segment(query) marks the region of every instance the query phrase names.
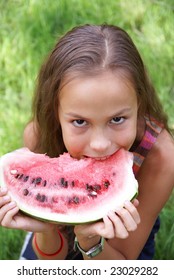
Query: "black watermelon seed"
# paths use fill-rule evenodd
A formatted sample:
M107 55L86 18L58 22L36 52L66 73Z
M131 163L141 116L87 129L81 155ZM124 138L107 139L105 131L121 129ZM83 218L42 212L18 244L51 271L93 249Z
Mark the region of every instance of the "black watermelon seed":
M79 197L75 197L77 196L73 197L73 202L76 204L78 204L80 201Z
M44 188L47 184L47 181L45 179L43 182L43 183Z
M60 179L60 183L63 187L64 185L65 179L63 178Z
M97 191L101 190L101 186L99 185L94 185L93 188L94 191Z
M41 177L37 177L35 180L35 184L37 184L37 185L41 183L42 179Z
M29 177L28 175L24 177L23 181L26 182L28 181Z
M47 200L46 196L45 195L41 195L39 192L36 196L36 200L41 201L39 202L43 202Z
M47 200L47 197L44 195L42 195L41 198L41 202L43 202Z
M23 191L23 195L26 196L30 193L29 192L28 189L24 189Z
M64 180L66 179L62 177L60 180L60 184L62 188L63 187L67 188L68 186L68 181Z
M17 180L19 178L20 174L16 174L15 177Z
M86 184L86 189L89 191L93 190L93 186L88 184Z
M73 180L71 183L72 187L76 186L75 185L75 182Z
M65 181L64 186L64 187L68 187L68 181Z
M108 187L110 184L110 183L107 179L104 183L104 185L107 189Z
M42 196L38 193L36 196L36 200L40 201L41 197Z

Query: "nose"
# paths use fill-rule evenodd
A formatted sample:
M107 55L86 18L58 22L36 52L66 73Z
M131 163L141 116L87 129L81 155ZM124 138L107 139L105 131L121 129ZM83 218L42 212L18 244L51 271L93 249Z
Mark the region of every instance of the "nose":
M103 156L105 156L107 152L111 145L111 142L109 138L103 130L96 130L98 131L94 131L91 136L90 143L90 148L94 151L98 153L98 155Z

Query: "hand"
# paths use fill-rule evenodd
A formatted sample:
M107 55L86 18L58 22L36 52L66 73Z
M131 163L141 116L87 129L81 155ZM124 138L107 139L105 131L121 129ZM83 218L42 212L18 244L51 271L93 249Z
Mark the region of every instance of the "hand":
M82 241L82 243L89 242L96 239L99 236L103 236L104 238L111 239L115 237L123 239L128 237L129 233L130 232L136 230L137 226L140 222L140 218L139 214L137 210L137 206L140 204L136 198L133 202L126 201L124 205L124 208L119 208L114 211L111 211L104 217L102 222L98 222L90 224L80 225L75 226L74 230L76 235L79 242Z
M27 231L38 232L44 232L48 231L54 227L55 227L55 225L50 223L42 222L27 216L19 212L19 209L16 203L17 202L11 201L11 197L7 194L7 190L1 190L0 188L0 225L7 228L15 229L19 229Z
M140 218L139 214L137 210L137 205L138 207L139 203L137 199L133 199L135 200L131 203L129 200L124 203L124 207L116 209L115 211L110 211L107 216L106 215L103 219L104 223L104 227L102 229L103 234L106 235L105 238L109 238L110 239L115 237L123 239L127 238L129 234L129 232L137 230L137 226L140 222Z

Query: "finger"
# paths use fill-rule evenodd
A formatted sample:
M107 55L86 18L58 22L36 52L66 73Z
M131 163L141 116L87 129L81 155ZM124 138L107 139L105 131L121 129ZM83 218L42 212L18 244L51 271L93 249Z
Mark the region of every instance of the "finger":
M19 208L17 207L15 202L11 202L1 208L1 212L0 217L1 225L8 228L9 227L13 228L14 225L13 220L14 215L16 215L19 210Z
M16 205L16 203L14 202L10 202L6 204L1 207L0 212L0 221L2 221L4 217L7 213L9 210L13 209Z
M133 231L137 228L137 224L132 216L127 209L123 208L118 209L116 211L117 215L118 215L127 231Z
M131 215L136 223L139 224L140 222L140 216L137 210L136 206L129 201L125 201L124 206L126 210L128 210ZM138 207L139 202L137 200L135 201L134 202Z
M89 235L91 236L89 237L92 237L96 235L99 235L105 238L110 239L114 238L115 236L115 232L114 227L112 221L108 218L110 217L104 216L103 218L103 222L99 222L94 224L93 227L93 231L90 231L94 233Z
M10 202L11 198L9 197L11 196L5 195L1 197L0 200L0 208L6 204Z
M3 196L7 194L7 189L5 188L2 189L0 186L0 196Z
M103 219L103 224L104 222L102 229L103 230L100 230L98 234L102 235L105 238L111 239L115 237L115 232L114 227L112 222L109 218L108 216L104 216Z
M108 214L109 219L111 220L114 227L114 232L116 237L123 239L127 238L129 234L126 228L121 219L115 212L111 211Z
M134 199L132 202L132 204L136 207L138 207L139 203L138 199Z

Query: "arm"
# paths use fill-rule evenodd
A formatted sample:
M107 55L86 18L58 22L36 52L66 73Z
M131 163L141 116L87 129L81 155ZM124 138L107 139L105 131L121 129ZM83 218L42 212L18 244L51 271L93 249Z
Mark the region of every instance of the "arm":
M63 232L63 227L61 226L55 226L50 230L46 232L35 233L35 235L32 241L33 250L34 250L39 259L49 259L53 260L54 259L58 259L62 260L65 259L68 252L68 243Z
M174 167L174 142L170 135L164 130L159 136L151 151L149 153L143 164L138 176L139 188L139 194L138 199L140 203L138 207L138 210L141 218L141 222L136 231L131 233L127 239L118 241L116 247L123 252L127 259L136 259L139 255L145 244L145 243L158 216L168 200L172 192L174 184L174 177L173 173ZM110 245L115 246L113 240L110 240Z
M27 216L20 213L18 208L15 202L12 202L10 198L7 194L7 190L0 191L0 224L7 228L19 229L27 231L35 232L36 241L33 245L34 250L40 259L65 259L68 249L68 243L64 233L62 231L63 226L59 226L59 231L61 231L61 236L58 232L58 225L53 224L40 221ZM24 131L24 146L29 148L31 151L35 151L35 147L37 142L38 133L37 132L35 123L31 122L26 127ZM35 245L36 244L41 251L47 254L51 254L57 252L61 245L61 242L63 242L63 246L59 253L53 256L49 257L50 256L40 254Z
M128 238L123 239L117 238L112 238L105 242L104 250L93 259L137 259L145 244L157 217L167 201L172 192L174 184L174 177L173 173L174 167L174 141L165 130L159 135L157 142L149 153L142 166L138 176L139 188L139 194L138 196L139 204L137 208L141 218L141 222L135 231L129 232ZM76 228L77 232L76 232L79 243L82 248L87 250L95 245L100 239L99 235L95 235L95 238L91 239L87 239L87 243L85 243L83 238L80 235L80 231ZM90 232L96 232L96 227L92 227ZM88 248L84 246L88 244ZM89 233L85 236L89 236Z

